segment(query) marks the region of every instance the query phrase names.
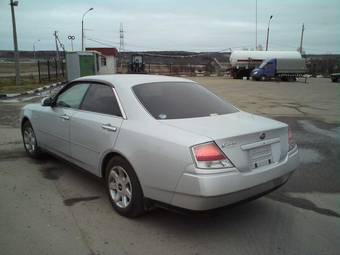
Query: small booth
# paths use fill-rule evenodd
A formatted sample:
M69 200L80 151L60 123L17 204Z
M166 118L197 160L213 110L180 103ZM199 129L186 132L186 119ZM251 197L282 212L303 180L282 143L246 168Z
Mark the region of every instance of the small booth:
M99 70L96 59L97 59L97 57L95 53L91 52L82 52L78 51L80 52L66 52L66 61L67 77L68 81L84 76L93 75L98 74Z
M66 52L66 61L67 77L68 81L84 76L102 74L111 74L116 73L116 61L114 57L104 55L102 52L96 50L96 48L87 48L87 51Z

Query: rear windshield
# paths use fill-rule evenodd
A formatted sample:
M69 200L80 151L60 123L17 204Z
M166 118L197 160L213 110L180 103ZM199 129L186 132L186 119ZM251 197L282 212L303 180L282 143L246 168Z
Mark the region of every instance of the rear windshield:
M133 90L138 99L152 116L157 119L174 119L189 118L202 117L227 114L237 112L238 110L230 104L224 101L203 87L191 82L164 82L160 83L154 83L142 84L134 86Z

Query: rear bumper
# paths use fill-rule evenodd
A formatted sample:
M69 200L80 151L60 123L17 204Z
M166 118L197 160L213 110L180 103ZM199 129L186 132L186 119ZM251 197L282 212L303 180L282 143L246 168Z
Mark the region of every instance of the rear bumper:
M228 205L272 190L286 182L294 170L298 167L299 161L297 148L296 148L289 152L285 160L281 162L254 170L247 172L241 172L236 169L230 172L218 174L200 174L184 173L181 178L178 184L171 203L174 206L192 210L208 210Z

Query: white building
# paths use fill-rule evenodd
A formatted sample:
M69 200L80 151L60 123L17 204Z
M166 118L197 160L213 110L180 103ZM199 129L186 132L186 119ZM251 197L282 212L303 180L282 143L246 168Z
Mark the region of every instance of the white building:
M86 48L86 51L99 53L97 58L96 59L97 63L96 64L97 68L98 66L98 70L97 74L112 74L117 72L117 62L118 50L115 48L99 48L95 47L97 48Z

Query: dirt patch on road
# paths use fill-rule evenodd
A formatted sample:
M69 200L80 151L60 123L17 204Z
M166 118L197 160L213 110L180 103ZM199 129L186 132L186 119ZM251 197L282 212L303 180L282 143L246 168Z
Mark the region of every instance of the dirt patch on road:
M63 168L62 168L55 166L45 166L40 169L40 170L43 175L44 178L51 180L57 180L62 176L64 172Z
M98 196L91 196L89 197L82 197L72 198L66 199L63 201L66 206L72 206L77 203L86 201L90 201L95 200L101 198Z
M25 151L23 150L8 150L10 151L5 150L1 150L0 153L0 162L3 161L11 161L16 160L22 158L26 158L28 157Z

